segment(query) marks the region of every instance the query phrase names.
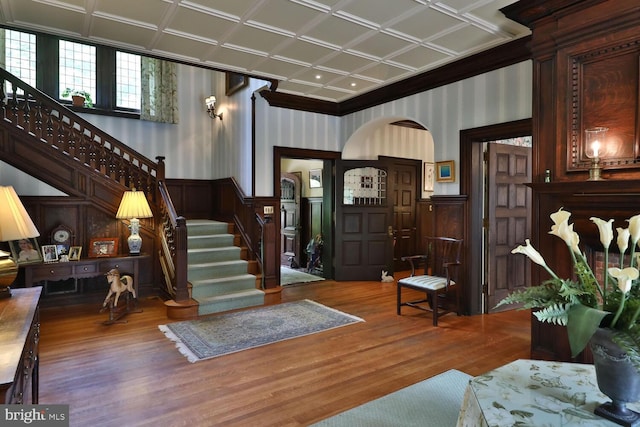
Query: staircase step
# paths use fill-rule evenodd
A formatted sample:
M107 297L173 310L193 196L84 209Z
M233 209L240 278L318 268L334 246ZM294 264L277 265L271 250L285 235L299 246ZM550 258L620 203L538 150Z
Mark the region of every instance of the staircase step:
M240 247L234 246L226 246L228 247L212 248L208 248L188 249L188 262L191 264L198 264L203 263L236 260L242 259L242 251Z
M191 220L187 220L187 228L189 236L207 235L214 234L229 234L229 224L225 222L216 221L212 220L198 219Z
M247 273L247 261L243 260L231 260L233 261L211 262L213 263L189 264L188 267L188 280L191 282L196 280L200 280L208 278L217 278L229 276L234 276Z
M207 297L231 293L235 291L253 290L256 289L256 276L249 274L240 274L240 275L215 278L208 278L200 280L194 280L189 282L192 284L192 297L199 301L201 297Z
M231 310L240 308L264 305L264 292L257 289L241 292L237 292L232 294L219 295L213 297L198 299L199 304L198 315L203 315Z
M187 241L187 245L188 249L210 248L217 247L223 247L234 246L234 240L235 236L231 234L202 234L204 235L188 236Z

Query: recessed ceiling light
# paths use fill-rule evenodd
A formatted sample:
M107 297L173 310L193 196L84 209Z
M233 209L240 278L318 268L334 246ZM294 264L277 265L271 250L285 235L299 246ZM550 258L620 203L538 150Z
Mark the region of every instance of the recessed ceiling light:
M318 74L314 77L317 79L321 79L322 77L322 75Z
M356 85L356 83L355 82L351 82L350 86L353 87L357 86Z

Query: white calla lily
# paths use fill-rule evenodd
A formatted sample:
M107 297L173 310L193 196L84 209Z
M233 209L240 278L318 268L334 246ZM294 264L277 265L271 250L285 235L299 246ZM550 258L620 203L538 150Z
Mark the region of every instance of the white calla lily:
M605 249L608 249L613 239L613 219L606 221L596 217L591 217L590 220L596 224L599 230L600 240L603 245Z
M634 267L629 267L622 269L614 267L609 268L609 273L612 277L616 278L618 283L618 287L620 291L626 294L631 290L632 282L640 276L640 273L638 269Z
M640 214L633 216L629 219L627 220L629 224L629 228L631 237L631 241L634 246L638 243L638 240L640 240Z
M567 211L563 211L563 208L560 208L559 210L554 213L550 214L550 217L554 224L558 225L562 223L568 223L568 221L571 215L571 213Z
M525 239L525 245L520 245L511 251L512 254L523 254L529 257L532 261L541 266L546 267L546 263L544 259L540 253L530 244L530 239Z
M624 254L628 248L629 239L630 237L630 233L629 228L625 228L617 227L616 230L618 235L617 240L617 245L620 252L620 254Z

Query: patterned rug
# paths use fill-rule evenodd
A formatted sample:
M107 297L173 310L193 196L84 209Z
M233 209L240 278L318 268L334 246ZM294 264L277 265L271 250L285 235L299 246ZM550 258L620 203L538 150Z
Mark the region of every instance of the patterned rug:
M281 265L281 278L280 282L281 286L283 286L300 283L306 283L325 280L324 278L303 272L304 271L295 270Z
M363 321L359 318L325 306L309 299L219 315L191 321L184 321L159 326L160 330L171 340L175 342L178 349L192 363L272 343L315 333Z
M412 385L329 418L312 425L311 427L400 427L452 427L456 426L465 391L472 376L453 369Z

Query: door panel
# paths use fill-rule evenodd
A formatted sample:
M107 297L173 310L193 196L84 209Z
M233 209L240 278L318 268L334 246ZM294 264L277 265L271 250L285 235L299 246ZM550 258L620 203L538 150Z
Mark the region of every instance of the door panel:
M281 209L280 213L281 219L281 264L293 267L297 267L301 261L301 253L300 232L300 209L301 187L301 180L299 176L295 174L286 173L281 176L280 186L281 202Z
M391 190L393 194L394 236L394 271L406 270L408 267L408 263L401 261L401 257L414 255L419 252L416 246L417 239L416 232L416 205L418 186L417 170L420 168L414 163L407 164L396 159L391 161Z
M487 308L491 311L500 300L517 289L530 286L530 266L526 257L512 255L511 250L524 242L525 237L530 235L531 221L531 211L530 207L531 191L525 184L531 182L531 148L503 144L492 143L488 145L488 172L487 187L488 199L487 204L489 224L487 232L487 270L486 275L488 295Z
M389 200L387 163L380 161L357 161L339 160L336 164L336 203L335 280L380 280L382 270L393 271L393 202Z

